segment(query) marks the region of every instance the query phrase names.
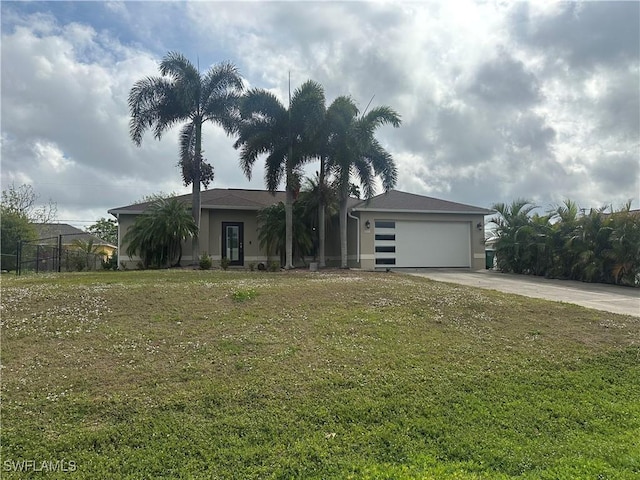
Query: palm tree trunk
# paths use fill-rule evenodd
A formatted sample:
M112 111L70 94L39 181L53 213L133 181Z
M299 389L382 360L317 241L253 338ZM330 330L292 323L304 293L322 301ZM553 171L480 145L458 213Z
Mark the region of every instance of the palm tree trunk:
M325 158L321 156L320 163L320 169L318 187L320 195L319 202L318 218L319 252L319 266L322 268L326 267L325 248L325 192L324 188L325 176Z
M292 253L293 245L293 196L292 185L293 175L289 168L287 168L287 183L286 190L285 213L285 220L286 224L285 231L285 250L286 254L285 269L293 269L293 251Z
M198 263L199 255L199 234L201 210L201 200L200 196L201 178L201 160L202 120L197 118L195 121L196 131L194 159L194 163L192 187L192 216L198 228L198 233L192 237L192 265L196 265Z
M347 211L348 195L342 195L340 201L340 217L339 221L340 225L340 232L341 254L341 268L348 269L347 246Z
M322 268L326 267L325 248L325 210L324 201L320 202L318 214L318 220L319 250L319 266Z

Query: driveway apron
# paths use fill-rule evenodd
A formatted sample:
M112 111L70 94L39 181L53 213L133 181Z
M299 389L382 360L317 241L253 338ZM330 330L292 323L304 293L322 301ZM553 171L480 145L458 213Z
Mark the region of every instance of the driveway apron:
M426 277L433 280L454 283L549 300L576 304L585 307L615 313L640 317L640 289L635 288L601 284L596 284L511 274L505 274L489 270L477 271L442 269L407 269L397 271L409 274Z

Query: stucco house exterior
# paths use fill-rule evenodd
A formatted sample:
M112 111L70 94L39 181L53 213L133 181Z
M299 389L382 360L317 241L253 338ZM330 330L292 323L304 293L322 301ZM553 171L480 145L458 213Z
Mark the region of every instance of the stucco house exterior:
M365 201L350 197L348 205L348 267L369 270L393 268L430 267L451 267L478 270L485 267L484 238L484 217L494 212L486 209L404 192L393 190ZM226 189L212 189L201 192L200 251L208 253L216 263L223 257L229 258L232 266L242 266L277 259L273 254L259 249L257 213L260 209L285 201L285 192L272 193L262 190ZM148 204L143 203L108 210L118 219L118 243L119 264L134 269L139 259L127 257L122 238L137 216L143 214ZM340 266L339 226L337 219L327 228L325 252L328 266ZM184 242L183 263L193 262L190 242ZM191 205L191 194L177 197L187 205Z

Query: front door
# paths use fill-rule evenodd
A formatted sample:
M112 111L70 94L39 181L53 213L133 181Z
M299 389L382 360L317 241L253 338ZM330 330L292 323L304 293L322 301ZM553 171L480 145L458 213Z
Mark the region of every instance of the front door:
M222 257L226 257L230 261L230 265L235 266L243 266L244 262L243 241L243 222L222 222Z

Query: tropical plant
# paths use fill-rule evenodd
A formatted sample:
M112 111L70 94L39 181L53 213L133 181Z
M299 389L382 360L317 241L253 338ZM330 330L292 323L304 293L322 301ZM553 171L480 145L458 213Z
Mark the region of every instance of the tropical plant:
M375 193L374 177L380 177L384 191L392 190L397 180L397 170L391 155L377 140L374 136L376 129L382 125L389 124L397 128L401 123L400 116L392 108L385 106L377 107L365 114L358 116L359 112L352 99L340 96L335 102L336 106L335 115L327 114L331 117L329 141L327 149L329 170L334 175L337 187L340 207L339 219L340 229L341 267L347 269L347 209L352 183L352 176L356 179L363 191L365 199L371 198ZM327 110L332 111L333 105Z
M497 204L492 207L499 213L493 221L497 226L496 256L499 270L509 272L542 275L549 277L594 282L612 283L638 286L640 282L640 216L630 208L630 202L616 212L610 207L592 209L586 214L579 215L580 210L575 202L567 200L543 216L530 213L536 207L526 200L518 199L510 205Z
M273 252L279 255L282 265L286 261L285 257L286 247L286 221L285 208L284 203L281 202L262 209L258 213L258 239L260 243L260 248L264 249L269 253ZM293 206L293 251L294 258L303 260L303 257L311 251L313 244L311 232L304 220L304 203L300 202L296 202Z
M530 221L529 214L537 207L528 200L524 199L517 199L510 204L496 203L491 207L499 214L491 220L497 226L496 231L498 238L495 244L497 268L503 272L524 273L530 264L527 260L527 243L524 239L525 235L530 232Z
M139 256L144 268L155 267L179 266L182 255L182 242L191 237L197 235L198 229L197 225L185 206L185 204L176 198L160 199L150 204L144 213L138 216L123 238L123 242L127 244L126 250L128 257Z
M318 257L320 266L326 266L324 251L324 241L326 229L330 224L333 217L338 214L339 206L336 187L334 183L327 181L327 177L322 178L317 171L315 178L306 177L298 201L302 206L302 213L304 221L312 233L313 249L313 254Z
M157 139L161 138L163 133L179 123L184 123L180 136L180 163L185 186L192 184L192 215L197 229L200 224L200 187L202 183L205 187L213 180L213 168L202 159L202 127L205 122L210 121L221 126L228 134L235 131L235 116L234 112L243 89L242 79L235 66L230 63L221 63L213 66L204 74L185 57L178 52L169 52L162 60L159 66L161 77L148 77L136 82L130 92L128 102L131 116L130 125L130 135L136 145L141 146L143 132L152 128ZM193 258L195 262L199 255L198 236L193 235Z
M240 116L238 126L239 137L233 146L240 151L240 161L245 174L250 180L254 163L262 155L266 155L265 181L268 191L275 192L284 177L286 194L285 209L285 269L293 268L293 204L300 188L300 170L303 165L316 155L318 130L323 121L325 96L322 86L310 80L295 90L287 108L271 92L261 89L250 90L243 98L240 104Z
M610 238L610 248L606 255L611 263L611 276L614 283L623 283L629 285L636 285L640 283L640 212L631 212L631 203L630 201L616 212L613 212L611 216L611 226L612 230Z

